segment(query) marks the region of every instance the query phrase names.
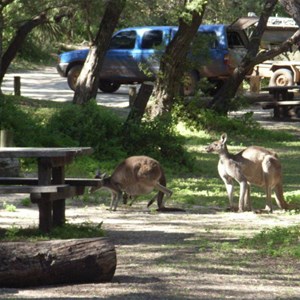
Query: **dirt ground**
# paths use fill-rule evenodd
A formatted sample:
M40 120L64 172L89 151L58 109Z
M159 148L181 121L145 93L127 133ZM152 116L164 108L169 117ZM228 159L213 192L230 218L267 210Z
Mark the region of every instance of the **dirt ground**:
M222 242L234 243L241 237L250 236L263 229L278 226L286 226L299 223L299 215L290 215L278 210L271 215L259 215L252 213L234 213L222 212L217 208L194 207L184 213L173 213L161 214L150 212L145 207L147 202L140 202L129 208L121 206L117 212L109 212L104 205L87 207L68 207L66 211L68 222L93 222L98 223L103 222L103 226L109 239L115 244L117 255L117 268L114 278L111 283L65 285L22 289L0 289L0 299L9 299L149 299L300 299L300 261L293 260L288 258L262 258L253 251L231 250L220 246ZM37 223L38 215L36 208L19 208L14 212L1 211L1 226L22 225L32 225Z
M272 214L236 213L224 212L218 207L204 208L199 198L199 205L189 209L184 213L154 213L146 209L146 201L136 203L130 208L120 206L117 212L109 212L106 206L68 206L66 212L68 223L92 222L97 223L103 222L103 227L108 237L115 244L117 255L117 267L115 275L111 283L65 285L20 289L0 288L0 299L9 299L131 299L148 300L153 299L270 299L300 299L300 261L286 257L281 258L261 257L254 251L239 249L233 250L225 245L235 243L242 237L249 237L263 229L275 227L299 224L299 215L293 215L277 210ZM10 212L0 209L0 223L2 227L37 225L38 212L36 207L26 208L18 206L16 212ZM299 133L299 123L275 123L279 126L291 128L295 133ZM23 196L15 196L7 201L15 201ZM266 127L269 122L266 118Z

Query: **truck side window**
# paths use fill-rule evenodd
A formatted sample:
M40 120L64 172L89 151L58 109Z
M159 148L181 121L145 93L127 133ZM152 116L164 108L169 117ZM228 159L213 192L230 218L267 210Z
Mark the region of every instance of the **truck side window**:
M156 47L161 45L163 40L163 34L161 30L153 30L145 32L142 38L142 42L141 47L143 49L152 49Z
M136 37L137 36L136 31L132 30L130 31L123 31L114 36L111 41L110 45L110 49L132 49L135 47Z
M195 39L197 43L201 43L203 45L201 46L207 47L211 49L213 49L217 48L218 42L217 37L215 32L198 32Z
M228 38L228 46L229 48L233 48L239 46L244 46L244 44L240 36L237 32L227 32Z

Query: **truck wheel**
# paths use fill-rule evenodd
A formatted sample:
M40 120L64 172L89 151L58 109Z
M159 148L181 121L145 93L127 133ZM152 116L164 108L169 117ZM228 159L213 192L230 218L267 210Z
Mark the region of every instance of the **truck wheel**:
M191 96L195 95L197 86L199 79L196 73L194 72L188 72L184 74L183 91L184 96Z
M82 67L82 65L76 65L69 70L67 78L67 81L70 88L71 89L75 92L77 80L80 74Z
M293 75L292 74L291 70L285 69L277 69L272 75L269 82L269 86L287 86L294 85Z
M102 92L107 93L113 93L117 91L120 88L121 84L104 80L100 80L99 83L98 87Z

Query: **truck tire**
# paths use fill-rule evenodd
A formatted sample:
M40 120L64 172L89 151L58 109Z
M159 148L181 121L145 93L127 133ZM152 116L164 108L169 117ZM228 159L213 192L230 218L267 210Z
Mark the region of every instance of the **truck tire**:
M121 84L114 82L104 80L100 80L99 83L98 87L102 92L107 93L113 93L117 91L120 88Z
M197 86L199 79L197 74L193 71L191 72L187 72L184 74L183 91L183 95L186 96L194 96L196 92Z
M82 65L74 65L69 71L67 77L67 81L70 88L70 90L71 88L74 92L76 88L76 83L81 71L82 67Z
M269 82L269 86L287 86L294 85L293 75L291 70L282 68L275 71L272 75Z

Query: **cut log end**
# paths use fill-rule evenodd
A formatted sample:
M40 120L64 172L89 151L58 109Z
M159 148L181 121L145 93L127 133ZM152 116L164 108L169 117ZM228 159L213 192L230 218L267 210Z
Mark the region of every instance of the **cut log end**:
M7 242L0 244L0 287L24 287L45 285L62 284L110 282L113 278L116 268L116 254L114 246L107 238L92 238L90 239L59 240L42 242Z

